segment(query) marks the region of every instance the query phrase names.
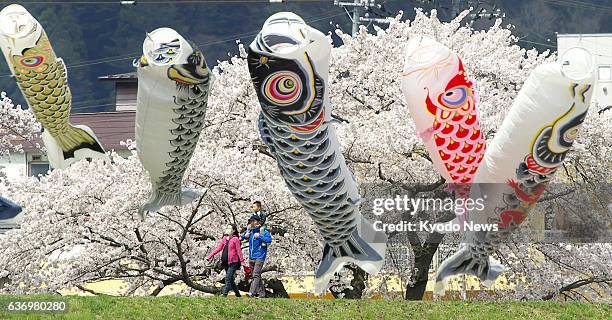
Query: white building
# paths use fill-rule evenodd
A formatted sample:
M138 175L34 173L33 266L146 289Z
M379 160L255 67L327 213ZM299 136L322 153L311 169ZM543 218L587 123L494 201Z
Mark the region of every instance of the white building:
M71 114L70 121L74 124L81 124L86 125L92 129L106 150L115 150L120 154L130 155L125 148L119 143L128 139L134 139L134 135L136 100L137 78L135 73L125 74L111 75L100 77L99 80L106 81L113 81L115 85L115 111L108 112L82 113ZM24 175L35 176L46 173L50 168L45 155L41 154L36 144L43 145L41 141L22 142L24 153L13 153L7 158L0 158L0 171L10 178Z
M135 111L114 111L112 112L82 113L76 114L72 114L70 118L71 123L85 125L91 128L96 134L106 151L115 150L122 154L129 155L125 147L120 145L120 142L129 139L134 139L134 131ZM0 171L9 178L28 175L29 176L45 175L50 168L46 155L41 153L36 144L43 145L41 140L37 140L30 142L21 142L23 146L23 152L19 153L11 153L9 158L4 158L0 157Z
M600 113L603 109L612 108L612 33L603 33L601 34L557 34L557 40L558 52L560 56L568 49L574 47L581 47L586 49L593 55L595 67L594 71L597 77L597 81L592 101L596 111Z

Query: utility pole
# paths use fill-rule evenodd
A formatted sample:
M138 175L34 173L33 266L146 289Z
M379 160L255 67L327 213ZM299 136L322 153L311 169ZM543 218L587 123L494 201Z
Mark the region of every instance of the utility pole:
M357 34L359 30L359 26L363 23L388 23L387 17L384 17L385 10L381 4L376 4L377 0L355 0L352 2L342 2L339 0L334 0L334 5L337 6L342 7L347 13L352 22L352 34L353 36ZM351 14L347 8L351 9L352 13ZM377 12L377 10L383 12L383 13Z
M360 9L359 4L360 0L354 0L354 4L352 16L352 34L353 36L358 33L360 22Z
M505 17L505 13L502 13L500 9L494 4L489 8L490 12L491 13L487 12L487 9L483 7L479 0L475 9L475 13L470 14L467 16L471 19L469 24L470 28L476 20L482 19L486 19L490 20L501 17Z

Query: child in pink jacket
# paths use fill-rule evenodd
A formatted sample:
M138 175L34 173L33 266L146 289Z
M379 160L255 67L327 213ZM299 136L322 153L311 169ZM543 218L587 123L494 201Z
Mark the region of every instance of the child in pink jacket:
M216 249L207 257L207 260L212 260L214 256L220 252L222 252L221 259L221 263L225 271L226 271L225 286L223 294L226 298L230 290L234 291L236 297L240 297L241 295L235 283L235 272L240 269L241 266L244 262L244 260L240 243L239 234L236 226L231 224L226 226L226 229Z

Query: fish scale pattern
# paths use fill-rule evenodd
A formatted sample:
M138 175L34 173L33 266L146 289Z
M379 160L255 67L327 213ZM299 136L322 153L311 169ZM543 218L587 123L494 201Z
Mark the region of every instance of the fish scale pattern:
M177 84L178 93L174 98L174 103L176 106L172 109L176 117L171 121L178 126L170 131L174 138L169 143L175 149L168 154L173 159L165 164L167 168L156 184L160 193L167 194L173 194L181 190L181 181L194 151L204 124L209 88L208 78L204 83L197 85L191 85Z
M80 145L84 142L97 145L96 140L88 134L70 125L69 119L72 97L67 81L66 69L63 60L57 58L56 61L48 64L46 68L41 72L23 68L16 68L15 78L37 119L42 125L52 136L58 140L63 151L68 151Z
M62 59L55 62L48 64L46 69L41 72L23 68L17 68L15 78L22 89L25 96L37 117L37 119L54 137L67 132L69 125L68 121L71 101L71 93L68 87L66 73Z
M447 83L445 90L432 99L428 94L426 98L426 106L430 114L434 116L434 121L431 127L435 144L441 160L444 164L452 182L462 184L471 182L484 155L485 149L485 138L481 131L476 101L476 91L463 66L461 59L457 57L458 67L457 74Z
M315 131L308 133L297 133L291 130L289 126L276 125L269 121L262 113L259 118L259 127L260 135L265 144L277 160L278 167L289 189L310 215L322 234L327 243L336 248L345 245L356 227L356 199L351 199L348 193L341 165L344 160L338 149L332 147L328 124L323 124Z

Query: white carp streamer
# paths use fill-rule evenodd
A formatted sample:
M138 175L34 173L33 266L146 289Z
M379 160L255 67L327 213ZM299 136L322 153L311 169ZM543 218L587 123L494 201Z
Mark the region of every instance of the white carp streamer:
M180 206L191 202L201 195L203 191L182 187L182 179L198 142L204 119L212 77L202 53L174 30L167 28L160 28L148 34L143 44L143 56L134 62L138 73L138 86L136 124L136 142L139 159L149 173L152 184L152 192L149 200L139 211L140 215L144 216L145 211L155 211L164 206L173 205Z
M357 182L348 168L341 152L335 130L331 122L331 108L328 91L329 58L331 50L330 41L320 32L310 27L297 15L285 12L273 15L265 23L261 31L249 47L248 58L249 69L262 110L259 120L259 127L261 138L277 161L279 169L289 189L309 214L319 229L325 241L322 260L315 274L315 289L319 294L325 291L331 277L347 263L352 262L371 274L377 273L383 265L386 247L386 235L382 232L376 232L370 223L361 217L359 210L360 199Z
M486 287L492 285L500 274L507 268L493 261L490 257L510 236L525 219L538 200L556 171L565 158L578 134L591 102L592 87L594 82L591 66L591 54L578 48L567 52L561 61L545 64L536 68L525 82L495 137L489 145L475 178L470 195L474 199L485 199L485 212L471 212L470 219L475 223L497 223L499 231L480 231L467 233L458 251L442 263L436 275L435 294L444 293L447 278L453 275L466 274L478 276Z

